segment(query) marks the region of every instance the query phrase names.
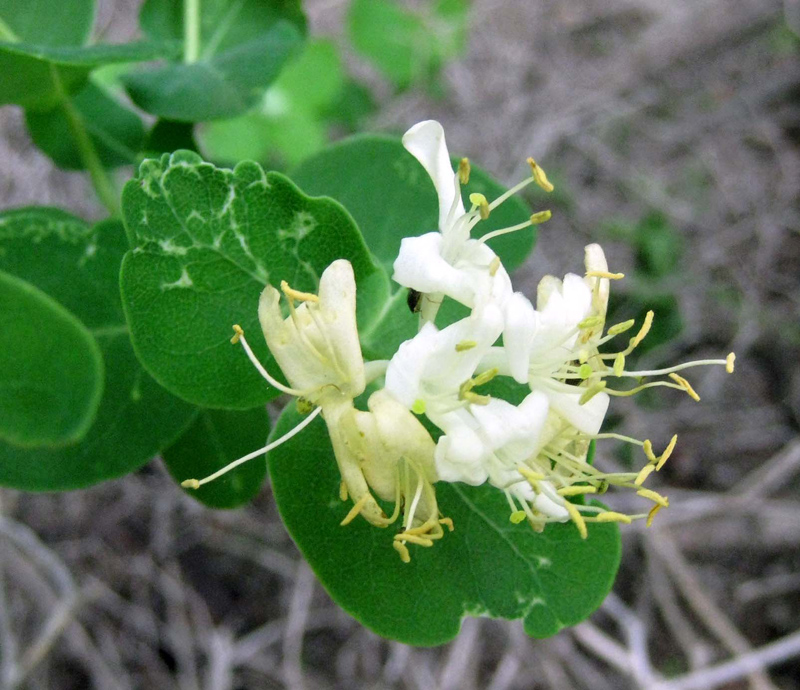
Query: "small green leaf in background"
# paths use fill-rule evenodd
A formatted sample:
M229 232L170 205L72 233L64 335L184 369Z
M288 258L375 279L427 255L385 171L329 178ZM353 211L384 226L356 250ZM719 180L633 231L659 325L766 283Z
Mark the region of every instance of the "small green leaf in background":
M140 118L133 112L120 104L101 88L89 82L84 89L71 97L71 101L97 152L101 165L106 168L135 163L144 139L144 129ZM86 163L75 141L68 114L62 106L46 111L26 111L26 123L33 142L61 168L78 170L86 168Z
M138 176L124 187L122 202L123 214L134 249L124 258L121 276L123 301L136 353L149 372L172 393L200 406L246 410L274 398L279 393L265 383L239 347L231 345L232 324L241 324L255 352L269 369L271 362L257 318L258 296L268 282L278 287L282 279L299 290L315 291L322 271L337 257L351 260L358 284L377 269L352 218L336 201L306 197L288 178L276 173L265 173L257 163L241 162L233 171L218 168L185 151L142 163Z
M376 357L390 357L401 343L416 332L418 321L410 312L406 304L407 291L388 281L403 238L438 230L438 201L432 182L423 168L403 147L399 138L374 135L360 135L335 144L303 162L291 175L310 194L331 196L341 202L354 217L370 249L384 268L387 276L383 287L373 280L373 289L384 291L382 311L372 311L373 321L360 317L359 326L365 350ZM537 229L532 228L493 239L490 244L510 272L522 265L534 246ZM528 220L531 210L519 196L514 196L494 210L488 220L481 222L472 233L475 238L493 230L514 225ZM469 183L463 190L465 198L472 192L484 193L490 201L507 190L474 164ZM444 308L440 324L448 320ZM359 292L359 299L367 297Z
M401 89L434 76L445 62L463 53L466 47L468 1L464 0L442 0L421 5L419 10L413 11L401 6L394 0L353 0L348 16L348 32L354 48L367 58L393 82L396 87Z
M344 528L339 525L351 506L338 498L340 478L324 424L318 419L289 442L268 453L268 462L273 491L282 519L295 542L333 599L356 619L380 635L409 644L424 646L442 644L457 636L464 615L523 619L526 632L535 637L548 637L585 619L598 607L611 589L620 559L620 536L616 524L591 523L588 540L582 540L573 524L551 524L539 535L526 524L513 525L509 520L509 509L502 491L487 485L479 487L439 482L435 487L441 512L454 520L455 531L446 534L430 548L412 547L412 562L403 564L392 546L395 530L375 528L359 517ZM286 407L271 436L277 437L298 423L300 417L291 405Z
M124 475L140 467L174 439L190 422L196 411L193 407L168 394L144 371L133 353L119 297L119 267L127 245L123 228L119 222L109 221L90 227L83 221L57 209L34 207L5 212L0 215L0 268L28 281L76 315L99 343L105 365L105 388L94 423L80 442L55 449L26 449L0 442L0 485L35 491L63 490L83 487Z
M209 158L219 163L234 164L240 160L251 159L266 163L293 165L324 147L328 140L326 115L336 104L344 88L345 80L341 62L334 43L324 40L316 40L308 43L296 59L288 63L277 79L266 92L258 109L234 119L208 123L201 126L199 136L202 152Z
M0 0L0 41L21 42L54 46L80 46L86 42L90 34L95 13L95 0Z
M191 478L202 479L237 459L265 445L270 426L265 408L259 407L247 411L201 410L194 422L177 441L162 452L162 456L169 473L178 483ZM235 508L248 502L259 492L267 471L264 457L251 460L198 489L184 489L189 495L212 508Z
M103 390L103 364L98 344L81 322L59 304L30 284L0 270L0 439L22 446L54 446L76 441L83 437L94 419Z
M144 110L167 119L196 122L231 117L241 114L258 102L267 86L277 77L286 60L301 46L305 32L305 19L298 0L240 0L234 3L223 0L183 0L149 0L141 7L140 22L143 30L151 39L183 44L183 62L174 62L151 70L129 73L124 80L132 100Z

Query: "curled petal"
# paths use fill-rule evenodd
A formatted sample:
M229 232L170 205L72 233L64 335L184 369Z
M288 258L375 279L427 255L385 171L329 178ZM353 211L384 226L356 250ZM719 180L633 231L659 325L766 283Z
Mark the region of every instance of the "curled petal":
M440 480L451 482L462 482L476 486L485 482L488 476L485 465L490 452L472 426L474 423L465 410L458 410L431 420L446 433L438 441L435 453L435 465Z
M584 404L579 404L579 400L586 389L575 387L575 393L548 390L547 394L551 408L565 419L579 431L588 434L595 434L599 431L608 408L610 400L608 394L601 392L597 394Z
M505 326L503 334L503 344L507 356L508 366L511 374L516 381L523 384L528 382L530 363L530 354L531 344L537 328L537 318L535 310L530 302L522 293L516 292L509 298L504 307L505 315Z

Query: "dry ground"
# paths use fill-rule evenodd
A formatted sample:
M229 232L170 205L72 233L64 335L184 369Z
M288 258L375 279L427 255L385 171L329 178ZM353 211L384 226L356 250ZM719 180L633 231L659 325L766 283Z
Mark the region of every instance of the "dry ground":
M625 528L623 567L614 593L591 620L548 641L530 641L517 623L468 619L457 641L436 650L415 649L382 641L336 609L308 571L281 526L268 490L248 509L227 513L204 510L178 491L157 462L131 477L82 492L35 496L0 490L0 671L22 670L24 689L135 688L226 690L249 688L591 689L800 688L800 366L800 222L800 69L798 0L474 0L469 53L444 72L445 97L435 101L418 90L395 98L366 65L353 58L352 69L375 88L383 104L371 127L397 131L427 116L444 122L452 151L469 156L508 183L523 175L524 156L532 153L555 172L563 191L554 220L543 230L536 255L518 278L529 292L540 275L580 269L582 244L602 240L617 271L636 260L632 246L607 230L610 219L635 223L650 211L661 211L685 247L675 272L660 285L676 299L685 327L675 339L647 354L645 361L686 359L737 350L737 374L713 370L695 378L703 403L668 395L650 405L618 404L620 428L661 443L679 431L682 443L660 480L673 505L652 530ZM0 197L3 207L29 203L58 203L90 217L99 216L84 178L56 170L30 146L16 111L0 109ZM346 1L308 1L314 31L340 36ZM105 1L100 18L123 38L136 3ZM624 304L644 288L636 280L623 282L617 294ZM600 449L598 463L615 465L614 448Z

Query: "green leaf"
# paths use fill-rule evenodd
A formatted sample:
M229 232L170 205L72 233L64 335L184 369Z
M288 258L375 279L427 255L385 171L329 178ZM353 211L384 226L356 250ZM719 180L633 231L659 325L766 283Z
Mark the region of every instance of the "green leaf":
M393 0L353 0L348 16L348 33L355 49L370 60L399 88L407 87L414 82L426 79L437 72L443 62L457 56L465 49L468 3L464 0L446 0L425 8L424 12L416 12L402 7Z
M301 45L305 31L305 19L298 0L240 0L236 2L221 0L204 0L199 6L199 36L184 36L184 13L182 5L171 0L149 0L142 8L140 20L143 30L155 40L184 41L184 61L147 71L131 73L124 80L133 101L146 111L168 119L193 122L232 117L246 111L260 99L265 89L277 76L286 60Z
M126 474L140 467L177 436L193 418L194 408L170 395L145 373L136 359L129 339L119 296L119 266L127 246L121 223L109 221L90 227L81 220L57 209L32 207L0 214L0 269L10 271L33 284L80 318L98 342L105 365L105 387L95 421L80 443L55 449L23 449L0 442L0 484L26 490L62 490L83 487Z
M502 492L487 485L479 487L439 482L436 487L440 510L454 521L455 528L431 548L413 547L411 564L403 564L392 546L394 530L377 528L358 518L344 528L338 525L351 507L338 499L340 479L323 421L316 420L291 441L270 452L268 462L272 488L282 518L297 545L333 599L360 622L382 636L413 645L427 646L445 643L456 636L464 615L523 619L526 632L534 637L548 637L566 626L580 622L598 607L612 586L620 558L620 532L615 524L590 523L588 540L582 540L572 524L549 524L542 534L536 534L525 524L515 525L509 522L509 509ZM283 413L271 436L278 438L301 419L290 404Z
M63 307L32 285L0 270L0 440L23 446L54 446L76 441L85 435L97 411L103 388L103 363L97 343L82 323Z
M343 70L333 42L319 40L308 43L302 53L294 60L288 63L276 81L267 91L259 108L240 117L204 124L199 132L202 151L214 161L234 164L240 160L253 159L263 162L277 162L294 165L322 148L327 142L327 123L323 113L335 103L343 88L344 82Z
M390 276L403 238L437 230L438 223L438 201L433 185L424 169L403 147L399 139L384 136L361 135L334 144L301 164L292 174L294 181L311 194L331 196L344 205L355 219L370 249ZM371 313L372 320L358 322L365 349L377 357L390 357L400 343L416 332L417 322L406 305L407 291L391 282L392 297L381 313ZM531 228L491 240L491 245L510 272L521 265L533 248L537 230ZM494 210L488 220L481 222L472 233L477 238L490 231L524 222L532 211L522 199L515 195ZM503 193L506 189L476 166L472 166L470 181L463 191L466 200L469 193L481 192L490 200ZM443 309L440 323L447 323L455 319ZM444 307L453 308L448 300Z
M94 20L95 0L0 0L0 40L12 42L21 41L53 46L80 46L87 40Z
M158 157L164 153L170 153L182 149L196 151L197 147L194 137L194 125L190 123L178 122L162 119L156 121L147 134L143 147L146 158Z
M201 410L194 422L174 444L164 450L162 454L167 469L177 482L192 478L201 479L213 473L237 459L265 445L270 426L269 418L265 409L261 407L245 411ZM259 491L266 475L266 462L262 457L249 461L219 478L195 490L184 489L189 495L212 508L234 508L249 502Z
M162 44L144 43L135 43L116 45L98 45L82 47L58 47L21 43L0 43L0 74L4 75L0 83L0 105L15 104L31 109L50 110L61 102L65 94L81 90L91 71L98 67L119 62L135 62L156 59L169 53L168 47Z
M138 115L122 105L102 89L90 82L84 89L71 98L73 106L96 150L102 166L109 168L135 163L144 138L144 128ZM26 123L33 142L60 167L67 169L85 169L85 164L74 138L68 115L62 105L48 111L26 111Z
M322 271L337 257L351 260L358 283L377 270L352 218L336 201L309 198L287 178L277 173L266 173L256 163L242 162L232 172L203 162L198 155L183 151L141 164L138 177L127 184L122 197L123 214L134 249L124 257L121 276L123 300L134 346L143 365L165 388L196 405L243 410L264 403L278 394L257 374L240 347L231 346L232 324L241 324L255 353L268 368L273 367L257 319L258 296L267 282L277 286L284 279L298 290L315 291Z

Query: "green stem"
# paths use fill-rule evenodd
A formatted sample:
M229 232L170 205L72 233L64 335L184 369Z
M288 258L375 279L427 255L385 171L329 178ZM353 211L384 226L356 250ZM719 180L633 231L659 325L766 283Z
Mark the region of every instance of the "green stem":
M200 53L200 0L184 0L184 62L188 64L194 63L199 59Z
M15 33L3 20L4 19L0 18L0 41L3 41L12 43L16 43L20 41L19 37Z
M61 105L63 109L82 161L88 170L94 187L101 201L112 216L120 216L118 192L102 164L96 149L85 127L82 116L75 107L66 91L56 68L51 64L50 69L52 79L61 101Z

